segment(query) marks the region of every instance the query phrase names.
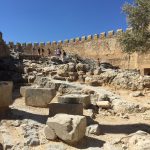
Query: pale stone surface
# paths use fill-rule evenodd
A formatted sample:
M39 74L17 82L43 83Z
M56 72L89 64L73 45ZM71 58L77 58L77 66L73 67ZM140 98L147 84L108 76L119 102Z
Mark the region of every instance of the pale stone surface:
M56 95L56 91L54 89L46 88L35 88L31 87L31 88L26 89L25 97L25 101L26 105L38 107L47 107L48 105L54 97Z
M110 106L111 106L109 101L100 101L96 102L97 105L102 108L110 108Z
M59 113L62 113L74 115L83 115L83 105L81 104L68 104L64 103L66 104L62 103L50 103L49 106L49 116L53 116Z
M85 136L86 126L86 118L85 116L81 116L64 114L58 114L53 117L49 118L48 117L47 123L48 127L53 129L58 137L67 143L71 144L74 143L75 143L79 141Z
M26 88L27 89L31 87L29 86L22 86L20 89L20 93L22 97L25 97Z
M50 129L48 125L46 125L44 129L44 133L47 139L50 140L55 140L57 137L53 129L51 127Z
M12 104L13 100L12 102L12 94L13 86L13 82L9 81L1 81L0 84L0 107L7 107Z
M60 96L58 98L58 102L62 103L66 103L73 104L82 103L84 108L88 108L91 103L90 98L90 96L89 95L81 94L66 94L68 95Z
M95 124L88 126L86 129L86 133L88 134L92 134L99 135L100 133L100 129L99 124Z

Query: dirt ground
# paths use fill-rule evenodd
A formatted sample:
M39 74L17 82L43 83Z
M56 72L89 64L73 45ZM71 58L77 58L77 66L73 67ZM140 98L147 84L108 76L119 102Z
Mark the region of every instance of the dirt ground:
M75 145L71 146L70 146L66 144L61 141L53 142L55 141L49 141L45 139L43 132L44 125L45 125L47 120L49 111L48 108L38 108L27 106L25 105L25 101L23 97L20 97L19 92L19 90L15 90L14 92L13 99L14 97L14 102L10 107L11 109L9 113L3 118L1 118L1 124L6 127L6 128L11 134L11 136L15 142L16 143L22 142L24 139L24 137L20 126L16 127L11 125L13 121L20 120L29 119L39 123L41 124L41 127L38 132L41 140L39 141L44 141L40 146L32 147L28 148L31 150L45 150L47 146L52 145L58 145L60 144L64 146L67 150L73 149L86 149L90 147L102 147L105 142L114 142L125 136L135 132L139 130L142 130L147 132L150 133L150 110L147 111L143 113L138 113L126 114L128 115L127 119L120 116L109 114L111 115L105 114L105 111L100 112L96 115L96 119L92 120L100 125L101 134L99 136L93 135L86 135L85 138ZM109 87L104 87L105 89L115 93L115 94L119 95L129 102L134 102L140 105L145 106L150 108L150 100L149 91L144 95L146 96L136 97L131 97L130 95L131 91L123 90L115 90ZM84 116L88 116L87 110L84 110Z

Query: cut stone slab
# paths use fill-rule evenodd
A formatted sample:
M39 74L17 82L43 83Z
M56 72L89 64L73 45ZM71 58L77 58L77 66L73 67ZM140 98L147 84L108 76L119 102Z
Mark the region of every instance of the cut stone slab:
M7 107L13 103L12 98L13 83L14 82L8 81L1 81L0 84L0 107Z
M74 115L83 115L83 104L73 104L59 103L51 103L48 105L49 109L49 115L50 117L54 116L59 113L69 114Z
M26 105L30 106L41 107L48 107L48 105L52 100L55 96L56 95L56 91L55 89L45 88L35 88L31 87L27 89L26 88L25 97L25 101Z
M54 131L58 137L59 138L67 143L71 144L75 143L79 141L85 136L86 126L86 117L84 116L73 115L63 114L56 114L54 117L48 118L47 123L48 127L52 129L53 131L54 129Z
M66 94L68 95L59 96L58 98L58 102L61 103L73 104L77 104L82 103L84 108L88 108L90 105L91 104L90 97L89 95L81 94Z

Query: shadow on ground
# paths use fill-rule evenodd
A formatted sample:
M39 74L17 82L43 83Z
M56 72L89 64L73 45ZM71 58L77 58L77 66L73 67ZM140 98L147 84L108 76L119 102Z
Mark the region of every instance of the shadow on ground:
M49 115L45 115L35 114L28 112L16 109L9 109L4 113L6 114L0 114L0 120L5 120L3 119L8 120L17 120L30 119L43 124L47 124L46 123L48 116Z
M90 147L100 148L103 147L103 146L105 142L106 141L99 140L95 138L91 137L89 137L85 136L82 140L77 143L73 145L71 145L72 147L80 149L86 149Z
M101 130L103 133L103 134L107 133L118 134L120 133L129 134L137 132L139 130L146 131L144 132L150 133L150 124L136 123L138 124L129 124L117 125L113 125L101 124L99 125Z

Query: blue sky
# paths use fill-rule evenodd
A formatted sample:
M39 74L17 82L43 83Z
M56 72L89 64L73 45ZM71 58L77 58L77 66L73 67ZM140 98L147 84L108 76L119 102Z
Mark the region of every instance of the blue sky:
M121 11L122 5L126 2L132 3L134 0L0 0L0 30L3 34L4 39L6 42L11 41L24 43L22 42L39 42L56 41L74 38L76 37L80 37L84 35L86 36L90 34L98 34L102 32L106 32L110 30L116 30L121 27L124 31L127 26L125 15Z

